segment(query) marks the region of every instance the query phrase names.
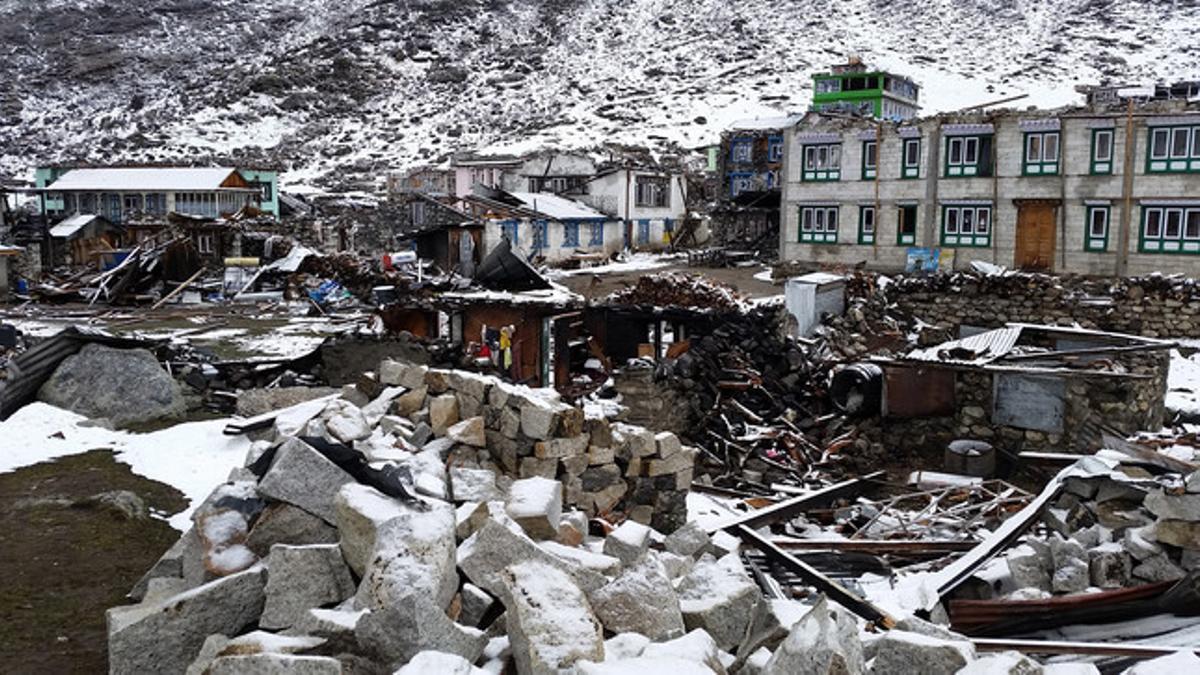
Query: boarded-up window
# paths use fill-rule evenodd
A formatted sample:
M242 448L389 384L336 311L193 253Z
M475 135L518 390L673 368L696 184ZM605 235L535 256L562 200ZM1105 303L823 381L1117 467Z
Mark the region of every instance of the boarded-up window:
M885 414L890 417L901 418L944 417L953 415L956 407L955 394L955 372L947 369L919 367L894 367L890 366L885 369Z
M1065 407L1066 381L1060 377L997 373L994 377L993 423L1017 428L1057 433L1062 433Z

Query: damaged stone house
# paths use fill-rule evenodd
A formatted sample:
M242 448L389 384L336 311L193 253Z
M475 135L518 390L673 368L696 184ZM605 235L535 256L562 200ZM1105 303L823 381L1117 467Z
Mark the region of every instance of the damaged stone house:
M816 265L862 265L883 271L911 268L920 260L964 270L973 260L1034 271L1124 276L1158 271L1192 273L1192 256L1200 251L1200 105L1182 100L1154 100L1128 110L1122 105L1096 103L1054 110L1001 110L949 113L900 123L811 112L786 132L780 258Z
M483 251L486 256L502 239L506 239L513 248L527 258L539 257L551 263L563 262L581 253L607 257L621 250L624 241L620 221L580 202L549 193L508 192L478 186L475 194L463 199L469 214L483 222Z
M798 122L799 115L739 121L723 134L717 156L718 188L718 200L712 211L714 240L718 245L753 248L761 242L768 249L767 242L774 242L779 223L780 179L783 164L784 130Z
M874 359L865 367L848 368L835 377L832 395L879 412L884 418L883 430L895 446L940 450L956 439L982 440L1006 451L1089 452L1099 447L1104 433L1122 438L1139 430L1162 428L1171 342L1115 333L1075 328L1009 324L1004 327L912 351L899 357Z

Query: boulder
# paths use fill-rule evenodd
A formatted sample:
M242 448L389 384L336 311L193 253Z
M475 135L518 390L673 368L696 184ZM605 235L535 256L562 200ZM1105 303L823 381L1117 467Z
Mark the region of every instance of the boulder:
M1050 562L1047 555L1027 543L1010 549L1005 556L1009 571L1015 585L1021 588L1033 588L1048 591L1051 586Z
M520 562L537 561L556 568L572 576L577 584L586 591L592 591L608 583L604 576L594 571L568 563L544 550L524 534L514 531L494 519L488 518L478 530L458 548L458 565L472 583L499 597L504 591L501 573L506 567Z
M366 614L368 610L324 609L309 609L298 617L292 628L292 632L305 635L310 635L323 638L331 645L336 645L352 647L357 647L355 632L358 621Z
M445 433L447 437L458 443L478 448L487 447L483 418L478 415L461 421L448 427Z
M487 675L487 671L474 666L471 662L458 655L439 651L428 650L418 653L403 667L396 671L393 675Z
M362 577L374 551L379 527L390 520L403 516L410 511L401 502L371 487L354 482L341 487L335 498L335 510L339 543L345 560L357 576Z
M915 672L924 675L953 675L958 672L975 658L974 646L968 641L949 641L905 631L890 630L874 642L875 656L871 665L871 675L910 675Z
M398 415L411 415L424 408L428 392L426 387L422 386L410 390L399 396L393 403L392 410ZM422 444L409 438L416 445Z
M268 555L272 546L276 544L301 545L337 543L339 535L338 530L321 519L293 505L281 502L277 502L270 505L261 513L250 530L246 544L254 554L262 558Z
M523 399L519 408L520 416L520 430L525 436L537 440L545 440L553 437L557 427L558 418L555 406L535 396L530 396Z
M855 621L843 611L831 612L826 600L823 596L806 615L791 627L787 635L766 664L763 672L768 675L859 673L864 671L863 649Z
M651 642L649 638L643 635L635 633L620 633L605 641L604 646L606 662L617 661L636 658L641 656L644 650Z
M355 585L338 545L330 544L303 546L277 545L271 548L268 566L271 571L265 589L266 599L259 626L269 629L283 629L291 627L310 609L339 603L355 594Z
M649 527L631 520L627 520L606 536L603 548L605 554L618 558L624 565L630 565L645 554L649 546L652 531Z
M117 349L89 342L79 352L64 359L38 391L39 400L90 418L106 418L119 427L146 423L158 420L182 418L187 409L179 384L164 370L151 352L141 349Z
M694 556L703 551L709 546L711 540L706 531L696 521L690 521L683 526L667 536L664 542L664 546L667 551L680 556Z
M369 611L358 620L355 630L357 641L370 656L394 669L406 664L421 651L436 650L457 655L472 662L478 659L487 643L486 635L477 629L461 626L450 620L441 608L433 604L428 595L417 591L385 608Z
M584 593L569 575L554 567L537 561L525 561L507 567L500 574L505 591L502 596L506 609L506 624L517 669L523 675L555 675L580 660L599 661L604 657L604 645L601 625L593 613Z
M371 433L371 425L359 407L347 401L339 399L334 399L328 403L321 416L329 437L341 443L350 444L354 441L367 438Z
M1128 585L1132 568L1130 556L1119 543L1113 542L1098 546L1088 551L1088 561L1090 577L1092 585L1106 589L1120 588Z
M1200 550L1200 522L1194 522L1179 520L1159 520L1155 527L1155 535L1158 542L1167 544L1185 549Z
M1163 553L1138 562L1132 569L1132 576L1150 582L1176 581L1186 576L1186 572L1172 561Z
M1075 593L1085 590L1089 584L1089 564L1078 558L1073 558L1064 561L1054 572L1051 582L1053 593Z
M463 467L452 467L449 472L452 499L456 502L487 502L505 499L505 493L498 487L495 472L485 469L475 469Z
M510 489L506 509L509 516L522 527L531 538L542 540L554 540L557 536L562 510L562 484L556 480L536 477L514 481Z
M597 663L589 661L577 662L574 672L578 675L633 675L643 673L668 673L672 675L712 675L719 672L701 663L676 657L637 657L635 658Z
M261 614L265 599L266 568L260 565L245 571L218 579L154 605L113 608L107 611L109 668L111 673L160 672L184 672L209 635L216 634L234 635L257 620Z
M453 507L447 503L433 503L426 506L415 501L403 515L388 520L378 527L375 545L358 590L356 601L358 607L372 609L389 607L414 594L425 594L441 609L448 607L457 590L459 581L456 569L456 553L455 516Z
M692 571L680 581L677 588L685 625L690 630L701 628L708 632L722 649L731 649L739 644L745 634L755 607L761 595L757 586L745 571L736 554L729 554L718 560L706 555L698 561Z
M594 571L607 576L613 576L620 572L622 565L620 560L614 557L594 552L582 547L575 547L564 545L558 542L545 541L537 544L544 550L556 557L578 567Z
M1160 489L1148 493L1144 502L1144 507L1160 519L1168 519L1192 521L1200 521L1200 494L1192 493L1177 495L1168 494Z
M429 423L435 435L440 436L445 435L448 429L459 421L459 413L457 399L453 394L442 394L429 401Z
M606 630L615 633L630 632L642 634L656 641L670 639L684 635L684 625L679 599L666 572L658 561L648 556L644 556L627 568L615 579L587 596L598 618Z
M297 506L331 524L336 522L334 500L342 485L356 482L352 477L312 447L296 438L288 438L277 451L270 468L259 483L258 492L263 496Z

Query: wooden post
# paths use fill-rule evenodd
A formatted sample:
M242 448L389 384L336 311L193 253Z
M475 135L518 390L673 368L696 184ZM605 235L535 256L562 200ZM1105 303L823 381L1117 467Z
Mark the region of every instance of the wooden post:
M1134 102L1132 97L1127 100L1127 117L1125 133L1122 193L1124 206L1122 210L1119 231L1119 240L1116 265L1116 276L1121 277L1127 276L1130 232L1131 233L1134 156L1136 149L1136 143L1133 118Z
M155 310L180 293L198 278L206 271L203 265L199 270L169 293L151 306L150 311Z
M874 192L873 235L872 241L874 258L878 261L878 244L880 236L881 207L880 192L880 183L882 167L882 122L875 120L875 151L876 157L875 161ZM903 167L904 141L901 139L902 163Z

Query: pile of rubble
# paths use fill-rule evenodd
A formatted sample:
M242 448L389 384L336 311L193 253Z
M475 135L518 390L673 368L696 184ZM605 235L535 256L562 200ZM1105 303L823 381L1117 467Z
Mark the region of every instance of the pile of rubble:
M1095 589L1113 589L1182 580L1189 572L1200 571L1200 472L1195 472L1180 481L1158 481L1144 471L1141 475L1117 473L1088 477L1069 477L1064 481L1062 494L1042 518L1049 530L1048 536L1028 536L1023 545L1007 552L1006 561L1020 598L1077 593Z
M602 301L607 304L631 306L668 307L726 312L742 312L746 307L744 299L729 287L715 283L703 276L677 272L664 272L640 276L635 286L611 294Z

